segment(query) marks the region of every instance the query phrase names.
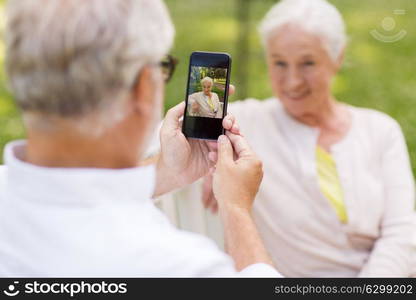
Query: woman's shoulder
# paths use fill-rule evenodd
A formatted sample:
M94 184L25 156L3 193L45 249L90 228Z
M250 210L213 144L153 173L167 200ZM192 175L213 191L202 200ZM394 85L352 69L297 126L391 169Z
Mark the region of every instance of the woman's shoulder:
M229 110L231 113L246 114L252 115L254 113L268 112L269 111L277 108L278 104L278 102L276 98L270 98L262 100L257 99L253 98L246 98L248 99L236 101L229 104Z
M249 133L252 131L258 132L258 128L266 128L276 123L277 109L280 103L274 98L266 99L262 100L251 98L247 98L249 99L234 102L229 104L227 111L234 115L236 117L237 121L245 133Z
M212 96L217 99L219 100L219 97L217 93L213 92L211 92Z
M375 109L359 107L349 105L350 111L352 111L354 118L362 125L378 126L380 129L384 128L388 128L395 127L399 126L398 122L391 116L386 113Z
M354 126L361 132L365 132L369 135L376 137L381 140L389 139L393 136L402 136L402 130L400 124L391 116L381 111L375 109L358 107L353 106L349 106L350 110L353 115L353 122L355 122Z
M6 187L6 170L7 170L5 165L0 165L0 191L5 191ZM2 197L2 192L0 192L0 201L3 200Z

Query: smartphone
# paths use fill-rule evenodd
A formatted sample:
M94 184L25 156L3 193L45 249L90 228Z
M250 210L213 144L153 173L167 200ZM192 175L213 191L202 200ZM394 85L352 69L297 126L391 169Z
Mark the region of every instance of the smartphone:
M186 137L190 138L212 140L217 140L220 135L224 134L224 130L222 124L222 119L226 117L231 66L231 59L230 55L226 53L204 52L193 52L190 57L186 95L186 105L184 115L182 131Z

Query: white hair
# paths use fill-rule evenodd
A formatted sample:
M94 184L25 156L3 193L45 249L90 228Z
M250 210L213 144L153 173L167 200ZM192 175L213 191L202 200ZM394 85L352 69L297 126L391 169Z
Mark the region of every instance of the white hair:
M80 124L92 114L95 120L99 119L102 124L94 124L94 128L101 127L110 127L124 116L124 105L140 71L145 65L157 63L169 50L173 41L174 29L164 3L160 0L19 0L9 2L7 9L6 38L6 66L11 89L19 106L30 119L50 119L78 120L74 123Z
M205 77L200 81L202 85L203 84L206 82L210 82L212 86L214 82L212 78L207 76Z
M347 42L347 37L345 31L345 25L342 17L336 7L324 0L282 0L270 9L260 24L259 30L264 46L276 30L287 24L292 24L297 25L308 32L315 34L320 37L326 50L333 61L337 60L341 54Z

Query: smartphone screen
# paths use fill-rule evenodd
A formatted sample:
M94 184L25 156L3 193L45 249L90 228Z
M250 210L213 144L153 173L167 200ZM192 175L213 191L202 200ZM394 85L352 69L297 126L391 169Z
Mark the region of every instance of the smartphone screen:
M224 131L222 125L222 121L226 114L227 110L229 83L231 63L231 59L229 55L225 53L201 52L192 52L190 59L189 71L186 95L186 106L185 110L182 130L185 136L189 138L216 140Z

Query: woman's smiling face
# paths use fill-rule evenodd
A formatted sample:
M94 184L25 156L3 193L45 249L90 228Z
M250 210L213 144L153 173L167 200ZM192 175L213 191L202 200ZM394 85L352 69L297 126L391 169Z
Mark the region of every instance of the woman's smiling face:
M336 63L332 60L319 37L304 30L295 25L285 25L272 34L268 40L266 48L267 59L272 88L275 96L279 98L288 112L295 118L300 119L312 114L316 114L331 98L331 83L332 79L338 70L340 63Z

